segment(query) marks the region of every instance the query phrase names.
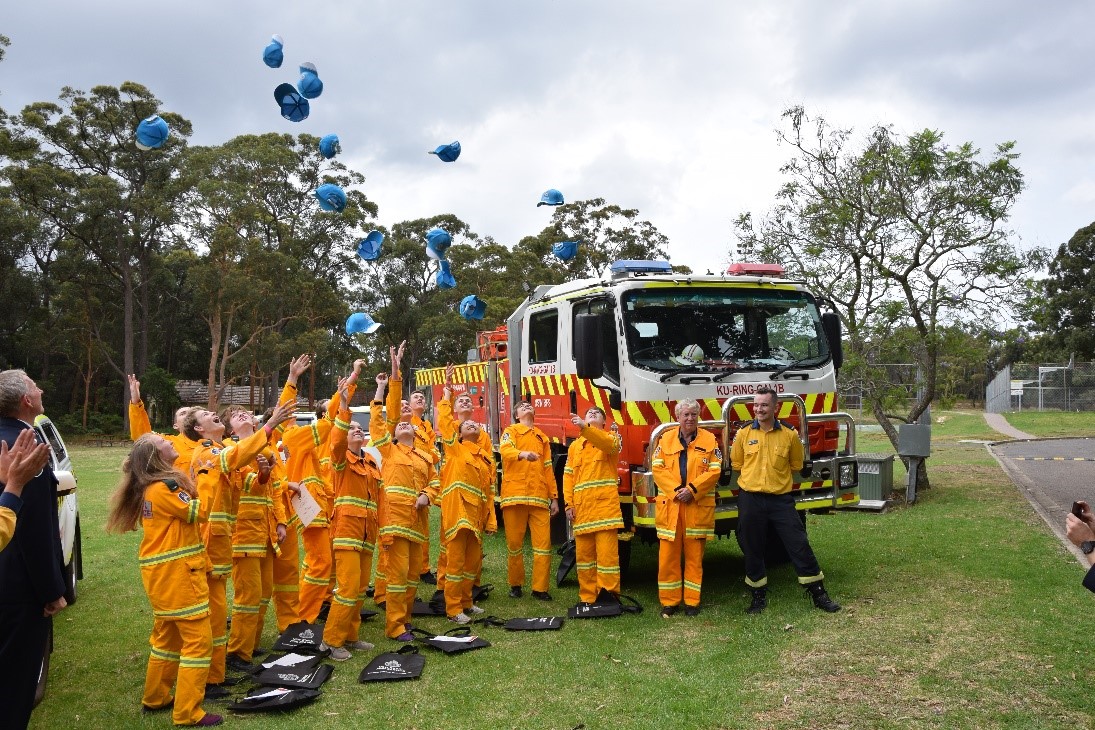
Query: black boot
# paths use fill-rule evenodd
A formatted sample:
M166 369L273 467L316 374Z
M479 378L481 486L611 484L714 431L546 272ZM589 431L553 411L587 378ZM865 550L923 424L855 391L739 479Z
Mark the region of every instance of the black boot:
M832 600L827 593L822 582L818 581L810 584L806 584L806 588L816 608L832 613L837 612L841 610L841 606Z
M751 588L752 598L751 605L746 609L746 613L755 615L761 613L766 609L768 604L767 599L767 587Z

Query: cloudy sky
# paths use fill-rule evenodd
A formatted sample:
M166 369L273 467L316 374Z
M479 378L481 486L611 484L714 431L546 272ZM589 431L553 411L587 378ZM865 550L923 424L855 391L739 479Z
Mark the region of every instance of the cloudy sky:
M364 192L379 205L381 224L452 212L478 232L510 245L543 229L551 209L534 207L544 189L559 188L569 200L597 197L637 210L669 237L672 260L702 270L725 262L731 242L729 221L743 210L761 214L771 206L789 150L775 141L782 110L794 104L859 131L884 122L905 133L934 127L952 144L968 141L988 152L1000 141L1016 140L1027 187L1010 221L1022 244L1055 247L1095 218L1095 47L1087 40L1095 21L1095 4L1067 0L1044 4L1012 0L953 2L934 0L815 2L496 0L449 2L410 0L305 3L196 0L174 3L38 0L9 6L0 17L0 32L13 40L0 70L0 105L14 113L31 101L55 100L64 85L86 90L97 84L141 83L194 124L193 144L217 144L241 133L282 132L337 133L342 141L342 162L366 175ZM326 89L299 125L281 119L271 93L278 82L296 81L298 63L315 62ZM284 37L286 61L277 71L262 65L261 52L273 32ZM457 139L465 150L457 163L443 164L425 151Z

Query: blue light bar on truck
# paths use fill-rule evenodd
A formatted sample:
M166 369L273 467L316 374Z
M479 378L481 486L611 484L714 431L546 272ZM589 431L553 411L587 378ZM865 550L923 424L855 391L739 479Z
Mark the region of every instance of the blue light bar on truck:
M609 266L613 277L618 277L639 274L672 274L672 268L669 262L656 260L619 260L614 262Z

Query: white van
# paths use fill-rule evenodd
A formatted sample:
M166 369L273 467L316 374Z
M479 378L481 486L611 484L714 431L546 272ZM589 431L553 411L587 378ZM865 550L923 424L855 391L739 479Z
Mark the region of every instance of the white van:
M63 561L63 574L66 584L65 599L69 605L75 603L77 596L77 581L83 578L81 536L76 477L72 470L71 461L63 440L52 421L43 414L35 418L34 427L40 439L49 446L51 465L58 480L58 511ZM53 642L52 630L47 640L35 696L36 705L44 697Z

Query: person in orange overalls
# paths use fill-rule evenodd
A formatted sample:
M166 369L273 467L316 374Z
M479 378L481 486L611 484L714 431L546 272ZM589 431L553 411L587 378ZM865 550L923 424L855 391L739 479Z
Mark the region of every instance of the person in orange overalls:
M448 386L446 396L438 405L438 420L446 453L442 476L441 507L441 541L446 550L445 589L446 614L456 623L470 623L469 613L477 614L485 612L473 602L472 589L482 567L482 540L484 532L491 534L498 530L494 510L494 493L495 467L491 452L483 450L480 425L469 419L458 422L453 416Z
M349 381L345 378L339 382L339 412L330 439L334 489L334 503L331 529L333 544L336 588L324 630L323 642L331 649L330 657L338 662L351 658L351 651L370 651L374 645L359 639L360 614L370 576L377 532L377 495L380 488L380 471L373 457L363 449L367 438L360 425L351 421L349 406Z
M507 571L511 597L520 598L525 579L524 540L526 529L530 532L533 554L532 595L541 600L551 600L548 592L551 555L550 518L558 513L559 508L551 457L550 440L543 431L534 426L535 410L529 402L523 401L515 406L514 415L517 422L507 427L501 435L499 447L502 463L501 503L508 553Z
M176 469L187 474L194 449L198 446L197 442L187 437L183 430L183 425L187 416L194 408L184 406L176 410L172 426L179 432L175 434L157 434L172 443L179 455L176 464ZM144 434L153 432L148 415L140 394L140 383L135 374L129 374L128 379L131 400L128 407L131 440L135 441Z
M171 709L175 725L215 726L221 724L222 716L205 712L202 707L212 655L209 596L201 525L209 515L211 503L201 499L189 477L173 468L178 454L173 444L156 433L139 436L122 466L122 480L112 496L107 524L109 532L125 533L141 525L142 537L138 552L142 581L154 616L142 703L146 711Z
M307 488L322 509L308 526L303 529L304 563L300 578L299 607L300 619L312 623L316 621L329 594L333 573L333 559L330 532L330 517L333 505L333 495L330 481L324 478L321 461L329 458L328 441L337 415L338 397L336 392L326 404L325 416L310 425L292 427L285 430L281 438L289 453L287 471L289 480ZM296 402L296 379L312 364L309 355L303 355L291 363L289 376L279 402ZM363 360L357 360L350 378L349 397L353 396Z
M382 372L376 377L377 391L371 406L370 433L372 444L381 451L382 459L382 499L379 520L381 549L387 569L386 636L401 641L412 641L414 637L410 631L409 621L419 577L412 573L412 566L420 566L422 545L428 530L428 505L436 503L439 483L431 458L414 447L415 438L414 427L408 422L399 422L390 430L382 416L382 407L388 376ZM399 371L399 355L391 348L393 374Z
M402 384L401 373L396 372L391 379L388 392L387 407L389 426L393 426L395 422L394 414L400 414L399 421L408 420L415 427L415 448L429 455L435 468L440 469L441 455L437 448L437 434L429 420L425 419L426 401L424 393L420 391L414 391L407 400L401 400ZM438 578L431 568L430 562L431 536L427 529L426 540L422 546L422 563L418 572L420 583L437 584ZM405 345L405 340L397 351L397 355L402 358ZM444 551L444 541L441 541L439 551L439 564L443 559L440 554Z
M675 615L683 599L685 616L695 616L699 612L702 578L702 561L707 540L714 538L714 518L716 486L722 470L722 454L717 438L708 431L698 428L700 407L697 401L685 398L676 404L674 412L679 425L666 431L658 441L651 462L651 469L657 488L655 523L659 544L659 597L663 617Z
M224 425L216 413L202 409L193 409L184 421L184 433L199 444L192 457L189 473L196 486L199 497L210 504L209 520L202 527L208 562L210 621L213 637L213 657L209 673L209 683L216 686L224 681L227 647L227 579L232 569L232 527L234 522L232 487L237 471L252 463L268 442L276 425L292 417L295 407L289 403L275 409L270 422L247 439L227 445L220 443L224 433Z
M435 470L435 476L439 475L438 469L441 458L436 445L436 435L431 424L421 417L425 404L424 396L418 393L419 400L413 394L411 401L402 399L402 380L398 367L391 376L387 389L385 408L386 423L390 432L400 422L410 423L414 428L414 447L422 453L428 456ZM411 566L412 573L419 576L419 582L437 585L439 578L429 569L430 537L429 522L422 545L423 561L422 566ZM377 566L374 600L379 607L385 608L387 580L386 552L381 551ZM403 341L395 351L393 356L401 361L407 341ZM444 566L443 543L439 549L439 566ZM420 409L417 413L412 405L412 401L417 403Z
M255 462L241 470L234 481L235 522L232 539L233 566L232 577L234 592L232 616L226 663L237 670L250 668L253 653L259 646L266 612L273 591L273 563L287 534L287 518L280 492L284 489L285 476L281 469L276 449L269 443L256 458ZM221 415L234 440L245 439L253 435L259 426L252 412L238 406L231 406Z
M585 420L571 413L571 422L580 428L581 436L570 445L564 475L564 496L567 518L572 524L576 547L576 565L579 582L579 601L586 604L594 603L602 589L616 596L620 594L620 572L617 531L624 527L618 492L617 460L621 449L621 441L614 425L611 432L603 430L607 418L601 408L593 407L587 410Z

